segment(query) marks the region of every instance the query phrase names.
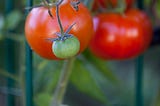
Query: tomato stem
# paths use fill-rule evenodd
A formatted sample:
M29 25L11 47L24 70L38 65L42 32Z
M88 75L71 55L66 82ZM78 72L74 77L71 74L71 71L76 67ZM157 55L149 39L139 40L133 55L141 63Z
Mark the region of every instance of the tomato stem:
M119 13L123 14L125 12L126 8L126 1L124 0L118 0L118 4L116 9L115 7L115 11L117 11Z
M58 21L58 22L60 29L61 34L63 37L64 33L63 26L62 25L59 14L59 6L63 1L64 0L59 0L57 4L56 5L56 14Z
M124 0L117 0L117 4L115 8L110 0L108 2L108 4L110 7L106 9L108 10L101 8L102 13L103 12L107 12L107 13L111 12L116 13L124 14L125 11L127 7L126 6L126 1Z
M47 8L49 8L48 5L48 1L46 0L42 0L42 2L43 2L46 7L47 5Z
M92 9L94 2L94 0L81 0L88 8L91 12L91 10Z
M53 96L54 97L52 102L50 106L61 106L62 104L62 103L66 89L69 79L70 75L71 75L72 69L75 59L75 57L73 57L69 59L64 61L64 63L60 76L58 84Z

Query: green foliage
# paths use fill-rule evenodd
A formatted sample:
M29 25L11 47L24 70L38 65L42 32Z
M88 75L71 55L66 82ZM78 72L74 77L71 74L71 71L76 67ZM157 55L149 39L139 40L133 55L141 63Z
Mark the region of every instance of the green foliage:
M4 19L3 15L0 14L0 29L1 31L4 25Z
M93 69L99 72L100 72L100 74L113 83L118 83L117 75L116 77L115 74L111 71L107 65L105 60L100 59L96 57L92 54L88 51L90 50L86 50L84 53L84 59L83 57L84 62L83 60L84 65L87 64L88 65L89 63L92 68L93 66Z
M155 106L160 106L160 86L159 89L157 97L155 102Z
M96 99L104 103L106 102L106 98L96 82L95 79L89 71L84 67L82 62L77 60L75 63L73 70L73 72L71 76L71 81L74 86L80 91L86 94L91 96L91 97Z
M37 70L35 71L34 72L34 85L37 85L33 87L35 88L34 89L35 93L44 92L44 91L47 92L51 92L49 93L53 92L54 89L57 83L59 76L62 65L62 62L53 61L45 60L41 58L35 54L34 57L35 62L34 66L34 70Z
M160 1L158 0L156 4L156 8L158 17L160 18Z
M90 11L92 8L92 6L94 2L94 0L81 0L84 4L84 6L85 4Z
M39 93L35 98L35 100L36 106L49 106L50 102L52 98L52 95L48 93L44 92L45 93Z
M100 79L102 79L98 81L105 83L105 80L108 78L102 75L104 74L97 72L101 69L98 68L95 70L92 64L91 66L89 65L93 63L88 62L87 64L83 61L88 61L88 59L86 60L82 60L82 59L78 57L78 58L74 64L73 72L71 76L70 80L73 86L75 86L77 89L78 90L83 93L100 102L105 103L106 103L107 99L100 87L99 82L97 82L97 78ZM44 93L44 92L52 94L56 86L59 76L63 61L52 61L52 62L38 57L37 55L34 55L35 58L33 59L36 61L34 66L34 70L38 70L34 72L34 84L35 86L34 86L35 98L39 97L39 94ZM116 79L116 78L110 71L110 75L105 74L108 76L112 75L111 76L111 78ZM108 71L107 67L103 68L103 72L104 70ZM94 69L93 70L93 71L90 70ZM109 80L112 81L112 79ZM92 68L87 68L90 67ZM38 103L37 105L39 106ZM103 63L102 65L104 65ZM104 78L101 78L102 77Z
M2 75L2 76L10 78L14 80L15 81L19 82L18 77L7 72L6 70L0 69L0 75Z
M20 11L16 10L14 10L6 16L5 22L4 26L5 24L4 28L5 26L5 29L9 29L12 30L16 28L22 19L23 17Z

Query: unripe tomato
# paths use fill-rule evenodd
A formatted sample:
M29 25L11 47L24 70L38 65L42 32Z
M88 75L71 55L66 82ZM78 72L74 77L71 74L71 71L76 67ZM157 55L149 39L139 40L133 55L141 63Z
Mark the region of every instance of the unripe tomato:
M78 40L75 36L71 36L73 37L70 37L64 40L58 40L53 42L52 46L52 50L55 56L59 58L64 59L69 58L74 56L78 53L80 48L80 44Z
M148 48L150 43L151 43L153 32L151 23L147 15L143 12L136 9L131 9L133 10L128 10L127 12L123 14L111 13L102 13L94 17L95 36L93 38L90 45L90 49L92 53L103 59L119 60L123 59L127 59L135 57L141 54Z
M51 42L45 39L51 38L55 38L58 36L54 33L60 32L59 23L58 25L56 14L56 9L57 8L53 7L50 9L52 16L53 14L53 18L49 15L48 10L48 9L44 7L39 7L32 9L28 15L25 24L25 34L27 41L32 49L38 54L42 57L46 58L47 59L58 59L52 52L52 42ZM86 7L81 3L78 6L78 11L75 10L70 4L70 0L64 0L60 6L59 7L60 17L63 27L64 31L65 31L74 23L76 24L74 25L69 33L77 37L80 43L80 48L79 53L81 53L88 45L92 35L93 35L93 22L90 13Z

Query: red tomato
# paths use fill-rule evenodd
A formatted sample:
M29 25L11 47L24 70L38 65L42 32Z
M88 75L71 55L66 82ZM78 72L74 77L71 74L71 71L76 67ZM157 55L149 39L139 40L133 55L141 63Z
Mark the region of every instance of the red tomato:
M150 21L146 14L144 12L134 9L130 10L127 11L127 12L123 14L109 13L103 13L98 15L94 17L94 23L95 35L91 41L90 48L91 52L96 55L102 58L103 59L110 59L117 60L132 58L137 56L144 52L149 46L150 42L151 44L153 29L152 31L152 26Z
M58 24L56 15L55 11L55 7L51 8L51 12L53 16L53 18L51 18L48 12L48 9L44 7L40 7L32 9L27 17L25 25L25 33L27 41L31 47L36 53L45 58L50 59L57 59L53 53L52 52L52 42L46 40L46 39L51 38L55 38L57 37L56 32L60 32L60 29ZM60 16L64 31L65 29L65 32L68 28L70 26L74 23L76 23L73 27L70 32L72 34L78 38L80 42L80 49L79 53L83 51L88 45L92 35L93 35L93 23L92 18L89 11L88 10L81 2L79 5L79 10L77 11L70 5L70 1L68 0L64 0L60 6Z
M108 6L110 2L112 6L113 4L113 7L116 7L117 5L117 0L94 0L93 9L94 10L95 10L99 7L102 6L100 7L106 8L107 6L107 4ZM125 0L127 7L128 8L129 8L133 5L134 1L135 0Z
M141 22L143 27L144 27L144 34L146 37L145 36L146 44L148 41L149 45L152 38L151 34L152 36L153 34L153 29L152 24L149 18L146 14L145 12L141 11L140 11L137 9L130 9L127 11L128 15L131 15L129 16L134 17L136 20Z

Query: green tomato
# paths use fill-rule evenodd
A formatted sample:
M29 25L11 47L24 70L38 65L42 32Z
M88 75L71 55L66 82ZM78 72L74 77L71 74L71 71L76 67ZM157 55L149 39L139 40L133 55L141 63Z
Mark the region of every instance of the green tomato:
M52 46L52 50L55 56L59 58L64 59L72 57L76 55L79 51L80 47L80 43L78 39L74 36L71 37L64 40L58 40L53 42Z

